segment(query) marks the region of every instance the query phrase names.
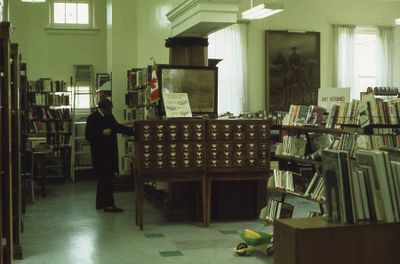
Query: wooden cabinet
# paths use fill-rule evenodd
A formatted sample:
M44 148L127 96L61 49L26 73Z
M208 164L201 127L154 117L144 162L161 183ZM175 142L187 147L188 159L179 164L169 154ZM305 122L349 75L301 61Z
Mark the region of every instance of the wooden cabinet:
M398 237L400 233L400 223L380 223L336 224L329 223L319 218L298 218L296 219L277 219L274 224L274 264L340 264L344 263L349 264L372 264L379 263L392 264L399 263L400 256L399 252L400 244Z
M143 195L142 191L144 182L158 181L179 182L197 181L202 183L202 208L204 225L208 227L211 216L211 203L212 181L256 181L258 185L256 193L258 201L254 203L257 208L254 212L254 217L265 201L265 186L269 171L269 124L267 120L247 119L172 119L170 120L156 120L138 121L134 122L136 135L135 150L135 178L137 189L137 224L143 227L142 211Z

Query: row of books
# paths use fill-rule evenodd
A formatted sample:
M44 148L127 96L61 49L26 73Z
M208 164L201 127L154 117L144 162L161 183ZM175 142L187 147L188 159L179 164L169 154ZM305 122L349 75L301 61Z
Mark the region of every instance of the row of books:
M388 101L384 101L383 99L379 98L375 98L374 94L368 94L363 96L362 101L364 105L365 116L362 112L360 118L360 123L361 127L363 127L372 124L388 124L395 125L400 124L400 99L396 99Z
M277 126L282 125L283 120L286 114L289 114L286 112L280 111L276 111L272 113L268 113L261 117L262 118L270 120L271 124Z
M70 132L71 122L67 121L47 122L40 120L30 120L30 124L29 129L30 133L52 133L61 132L68 133Z
M360 111L362 103L357 100L355 100L351 102L343 102L339 105L333 105L329 113L328 119L326 123L326 127L329 128L341 127L341 125L359 125L360 119Z
M127 71L127 85L128 89L137 89L140 87L147 86L149 77L148 76L149 72L147 68L133 68Z
M121 161L122 166L122 170L126 171L130 171L131 170L131 166L133 157L130 155L126 155L128 156L123 156L121 157L122 163Z
M335 150L325 150L322 154L322 169L325 182L327 214L328 220L332 222L353 223L366 220L388 222L400 222L400 149L388 148L380 150L357 150L355 153L356 160L350 159L349 151Z
M306 139L302 137L298 137L290 136L287 135L282 137L282 143L278 143L276 147L276 151L275 154L278 155L284 155L302 158L304 158L307 141Z
M71 116L70 109L66 108L50 109L51 108L41 107L32 107L30 110L28 115L29 119L33 119L54 120L70 120Z
M267 206L262 209L261 210L260 215L260 219L270 221L274 221L274 219L291 218L293 214L294 208L294 206L290 204L279 201L273 199L269 199Z
M70 140L71 136L67 134L51 134L47 135L47 143L52 145L55 146L69 146L70 144Z
M371 135L349 134L341 134L340 138L336 138L333 143L331 149L349 151L350 157L354 157L354 153L355 153L357 149L363 149L370 150L374 149L377 150L383 147L400 147L400 134L396 135Z
M293 192L295 190L294 185L293 176L293 172L289 171L285 171L274 169L271 177L269 177L268 182L268 187L275 188L283 189L288 191L292 191Z
M134 149L134 142L129 140L126 140L125 143L125 154L128 155L128 154L133 155Z
M41 106L66 106L70 105L70 96L67 94L45 94L35 93L31 93L29 94L28 95L28 100L32 105Z
M329 116L333 119L331 123L327 121L326 127L330 127L344 125L359 125L363 127L373 124L374 125L395 125L400 124L400 100L397 99L386 101L381 98L375 98L374 94L368 94L363 96L362 101L355 100L349 103L343 103L339 106L335 104L332 108Z
M135 107L139 106L148 105L150 102L150 97L149 99L150 91L147 87L146 89L131 91L125 94L125 104L130 106Z
M312 179L308 185L304 195L318 201L320 201L325 199L325 191L324 178L319 173L315 173Z
M41 79L33 81L29 81L28 92L66 92L67 90L67 84L65 81L61 80L54 80L54 81L50 78L41 78Z
M301 105L291 105L288 114L286 114L282 121L282 125L293 126L302 126L306 125L313 126L322 126L323 121L324 123L326 109L325 108L313 105L309 106Z

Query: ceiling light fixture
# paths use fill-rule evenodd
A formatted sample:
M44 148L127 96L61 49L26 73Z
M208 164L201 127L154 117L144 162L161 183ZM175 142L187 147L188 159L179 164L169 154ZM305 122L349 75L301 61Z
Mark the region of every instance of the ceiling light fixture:
M20 0L23 2L38 3L46 2L46 0Z
M253 0L251 0L251 5L250 9L246 10L247 11L242 12L242 18L245 19L252 20L257 19L261 19L275 14L284 11L284 5L279 3L273 2L266 3L260 4L254 7L253 6Z

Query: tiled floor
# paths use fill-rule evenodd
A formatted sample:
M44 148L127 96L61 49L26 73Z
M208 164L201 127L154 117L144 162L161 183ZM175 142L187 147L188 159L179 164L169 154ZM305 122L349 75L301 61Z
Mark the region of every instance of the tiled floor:
M139 231L134 222L133 193L125 192L115 194L117 204L126 210L120 214L112 214L94 209L95 191L95 182L79 182L81 183L49 186L47 198L37 197L35 204L28 204L26 213L24 217L24 232L22 236L22 243L24 259L13 263L20 264L88 264L177 263L227 263L231 264L240 263L273 263L273 256L266 256L259 252L252 252L249 256L239 257L233 251L234 247L241 242L239 234L244 228L249 228L262 231L271 232L273 227L267 227L257 221L225 222L212 223L209 228L204 228L198 223L179 223L166 221L160 212L149 203L145 203L145 231Z

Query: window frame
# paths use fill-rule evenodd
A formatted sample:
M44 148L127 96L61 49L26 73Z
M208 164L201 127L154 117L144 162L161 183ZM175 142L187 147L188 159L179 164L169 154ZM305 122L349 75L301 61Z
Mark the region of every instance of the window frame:
M95 21L94 17L95 13L94 2L93 0L50 0L49 3L49 20L50 28L61 29L94 29L95 27ZM57 3L77 3L75 4L83 3L87 3L88 5L88 24L66 23L55 23L54 20L54 4Z

